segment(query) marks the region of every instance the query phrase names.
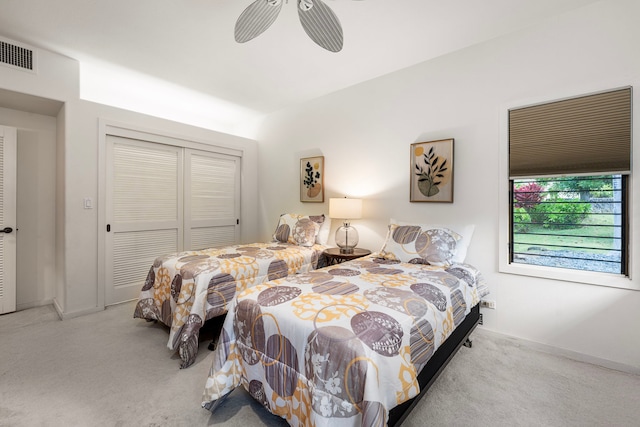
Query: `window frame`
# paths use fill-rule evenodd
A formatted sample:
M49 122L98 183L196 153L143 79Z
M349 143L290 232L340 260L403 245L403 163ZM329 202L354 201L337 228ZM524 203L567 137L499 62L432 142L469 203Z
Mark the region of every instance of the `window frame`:
M509 173L509 110L514 108L559 100L570 97L575 95L566 95L564 96L549 96L517 102L513 102L503 106L500 112L499 181L498 185L499 197L498 204L499 212L498 217L499 225L498 236L499 240L498 249L498 271L502 273L546 279L633 290L640 290L640 284L634 283L634 255L638 239L634 228L636 220L634 213L634 177L632 172L627 179L627 196L625 201L628 221L627 228L627 250L628 264L627 276L621 274L586 271L554 267L514 263L510 263L511 225L511 183ZM632 157L634 153L632 140Z

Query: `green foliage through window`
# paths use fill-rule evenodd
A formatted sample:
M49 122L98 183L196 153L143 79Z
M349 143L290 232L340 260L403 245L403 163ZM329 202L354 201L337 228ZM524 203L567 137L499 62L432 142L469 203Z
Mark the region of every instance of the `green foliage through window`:
M574 269L625 274L624 256L625 238L623 211L623 175L608 175L604 176L582 176L551 178L517 179L512 181L512 220L511 259L513 263L531 264Z

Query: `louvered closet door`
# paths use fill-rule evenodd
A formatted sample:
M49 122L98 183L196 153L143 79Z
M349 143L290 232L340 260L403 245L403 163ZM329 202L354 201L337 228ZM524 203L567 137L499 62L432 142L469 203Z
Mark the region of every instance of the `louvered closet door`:
M185 155L185 248L194 250L234 244L238 242L239 227L238 223L240 204L240 158L232 156L187 149Z
M0 126L0 231L0 279L0 314L16 311L16 216L17 132L15 128Z
M156 257L182 250L183 209L182 148L107 135L107 198L106 215L108 226L106 242L106 272L105 301L107 305L137 298L148 272Z

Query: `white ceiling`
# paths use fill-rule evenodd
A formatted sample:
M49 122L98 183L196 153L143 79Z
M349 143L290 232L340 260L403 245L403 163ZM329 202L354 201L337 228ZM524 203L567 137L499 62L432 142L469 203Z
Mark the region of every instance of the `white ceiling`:
M326 51L310 41L300 24L296 9L297 0L284 4L277 20L264 34L245 44L234 42L234 27L236 19L253 0L0 0L0 36L76 58L81 64L108 63L175 84L190 90L265 114L336 91L341 89L525 27L595 1L587 0L325 0L340 19L344 32L344 49L337 54Z

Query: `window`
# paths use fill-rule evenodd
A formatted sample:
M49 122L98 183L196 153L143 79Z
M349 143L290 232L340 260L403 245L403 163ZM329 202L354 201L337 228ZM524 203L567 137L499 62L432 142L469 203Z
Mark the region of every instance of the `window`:
M512 179L511 228L512 232L510 257L513 263L527 264L620 274L627 274L626 227L626 210L623 202L626 198L626 176L618 174L598 176L571 176L554 178Z
M628 275L628 197L627 184L631 169L631 87L563 100L509 110L509 178L510 196L509 235L509 263Z

